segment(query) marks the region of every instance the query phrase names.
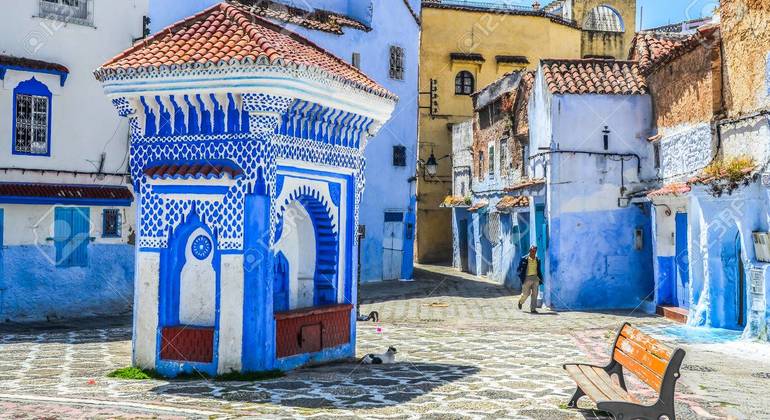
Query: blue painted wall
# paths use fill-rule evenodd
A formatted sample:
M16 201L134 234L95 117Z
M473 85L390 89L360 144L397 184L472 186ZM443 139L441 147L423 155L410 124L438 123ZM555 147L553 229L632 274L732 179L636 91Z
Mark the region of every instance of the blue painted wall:
M54 265L55 253L54 246L10 246L0 250L0 320L31 321L61 318L70 318L126 314L130 313L133 300L134 247L129 245L88 244L88 267L59 268Z
M281 25L310 39L318 45L349 63L355 51L361 55L361 71L400 97L392 117L366 148L366 171L367 183L360 211L360 224L366 226L366 238L362 241L361 274L363 282L383 280L383 249L384 213L391 210L405 212L404 235L404 249L401 271L402 278L411 278L413 273L414 227L415 216L416 200L415 184L408 181L416 173L417 145L419 39L420 29L402 0L374 0L371 12L367 0L309 0L305 1L281 0L301 8L316 7L350 15L369 25L373 29L368 32L345 28L342 36L286 24ZM154 32L220 1L214 0L152 0L150 4L151 27ZM389 49L391 45L403 47L405 56L405 72L403 81L389 79ZM392 148L397 145L406 146L406 167L393 167ZM416 13L420 13L420 0L408 0Z
M547 285L551 288L546 302L550 307L561 310L635 309L646 299L652 299L654 285L652 269L652 239L649 213L632 206L631 208L606 211L567 213L551 220L548 254L549 270ZM638 228L644 229L644 249L636 250L634 244L634 231Z

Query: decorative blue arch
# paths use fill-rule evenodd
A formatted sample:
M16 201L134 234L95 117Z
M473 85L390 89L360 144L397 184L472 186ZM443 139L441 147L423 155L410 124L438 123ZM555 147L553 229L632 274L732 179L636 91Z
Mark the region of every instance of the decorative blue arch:
M12 154L16 155L39 156L51 156L52 100L52 93L45 84L33 77L30 79L20 83L13 89L13 102L12 139L11 144L12 150ZM46 153L21 152L16 150L18 95L27 95L47 98L47 106Z
M292 193L286 199L281 208L276 231L276 242L282 237L284 221L283 216L286 208L293 202L298 202L304 207L311 219L315 233L316 259L316 266L314 278L314 306L337 304L337 277L340 255L338 234L332 216L332 206L316 191L308 187L303 187ZM284 287L288 291L289 275L284 278L285 283Z
M216 276L216 296L220 297L220 255L216 241L216 232L211 230L201 219L194 207L188 218L179 225L172 233L169 239L168 247L161 251L159 302L159 327L180 325L179 309L180 299L180 273L186 262L185 248L191 235L200 228L204 230L212 240L209 252L214 253L212 262ZM218 298L215 304L217 316L215 320L215 327L218 331L219 323L219 311L220 303Z

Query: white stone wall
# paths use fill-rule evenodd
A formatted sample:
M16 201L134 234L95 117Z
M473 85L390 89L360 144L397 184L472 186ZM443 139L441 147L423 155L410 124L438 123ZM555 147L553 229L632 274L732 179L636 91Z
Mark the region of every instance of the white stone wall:
M711 127L708 122L692 125L685 125L668 129L662 132L663 137L659 140L661 151L661 165L658 176L668 182L683 181L691 177L710 164L714 156L715 146L711 132Z
M761 166L765 165L770 157L770 121L768 116L759 116L759 117L747 119L733 123L723 125L721 129L723 146L723 154L726 159L737 157L746 156L753 157L756 163Z
M473 120L469 120L465 122L453 125L452 140L453 189L453 196L471 196L472 174L471 167L473 164L473 158L471 150L473 139Z

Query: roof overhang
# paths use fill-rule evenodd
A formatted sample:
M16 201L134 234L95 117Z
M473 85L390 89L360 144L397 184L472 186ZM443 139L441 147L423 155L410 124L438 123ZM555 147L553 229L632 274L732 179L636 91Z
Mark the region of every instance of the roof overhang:
M383 97L340 81L322 70L309 67L302 68L286 65L265 64L249 66L223 66L211 65L181 70L173 67L166 67L150 70L97 72L97 77L102 80L105 93L111 98L194 94L203 92L210 93L232 93L236 94L261 93L278 96L295 98L374 119L381 123L389 120L397 102L396 98Z
M121 186L85 185L32 183L0 183L0 203L7 204L52 205L83 205L106 206L130 206L133 201L133 195L127 187Z

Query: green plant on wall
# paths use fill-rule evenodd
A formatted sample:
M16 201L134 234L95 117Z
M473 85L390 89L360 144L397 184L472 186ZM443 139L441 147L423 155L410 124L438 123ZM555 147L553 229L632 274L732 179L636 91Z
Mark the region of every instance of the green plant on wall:
M735 158L719 160L714 162L704 169L702 176L696 179L693 183L707 185L709 193L715 197L719 197L726 194L729 195L742 186L747 186L751 183L756 164L753 158L746 156L733 157Z

